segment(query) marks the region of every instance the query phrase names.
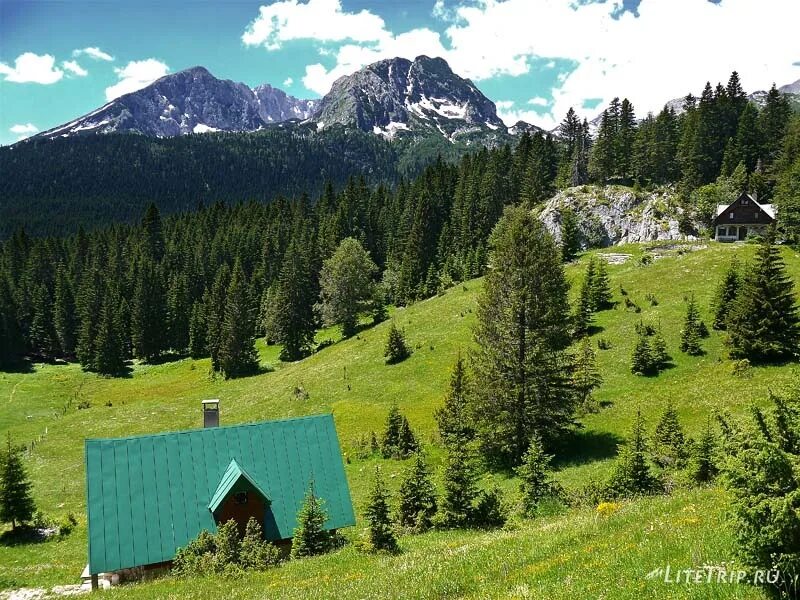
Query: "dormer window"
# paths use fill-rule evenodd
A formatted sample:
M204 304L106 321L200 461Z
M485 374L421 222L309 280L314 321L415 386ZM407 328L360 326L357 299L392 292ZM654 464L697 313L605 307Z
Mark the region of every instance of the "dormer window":
M235 504L240 505L248 504L247 503L248 499L248 495L247 492L239 492L235 494L234 495L234 500Z

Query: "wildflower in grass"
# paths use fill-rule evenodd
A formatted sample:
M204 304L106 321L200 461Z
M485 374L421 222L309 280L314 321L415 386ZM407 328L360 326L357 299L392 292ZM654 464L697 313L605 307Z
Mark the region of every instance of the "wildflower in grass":
M602 502L597 505L596 512L603 517L607 517L617 512L622 508L622 504L617 502Z

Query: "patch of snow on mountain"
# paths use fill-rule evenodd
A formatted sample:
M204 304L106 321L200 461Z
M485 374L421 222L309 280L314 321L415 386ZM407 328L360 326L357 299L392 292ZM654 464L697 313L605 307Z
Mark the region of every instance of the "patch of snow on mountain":
M219 129L212 127L202 123L197 123L193 129L193 133L201 134L202 133L216 132L220 131Z

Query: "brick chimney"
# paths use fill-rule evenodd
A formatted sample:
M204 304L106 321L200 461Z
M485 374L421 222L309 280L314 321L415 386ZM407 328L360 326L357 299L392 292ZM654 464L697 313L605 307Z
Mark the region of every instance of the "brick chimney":
M219 427L219 399L202 400L203 414L203 424L204 428Z

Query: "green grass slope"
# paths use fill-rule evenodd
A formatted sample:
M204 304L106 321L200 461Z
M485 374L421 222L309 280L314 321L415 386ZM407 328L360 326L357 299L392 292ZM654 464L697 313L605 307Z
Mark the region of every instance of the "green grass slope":
M86 562L83 440L87 437L111 437L201 426L200 399L221 398L221 421L226 424L333 411L343 450L351 460L346 468L357 512L363 507L375 460L357 461L352 450L357 437L380 429L391 404L397 402L438 464L433 411L441 402L456 355L469 349L480 279L450 289L446 294L393 312L415 352L399 365L385 366L382 352L389 323L365 330L357 337L337 343L298 363L285 364L277 361L278 348L260 346L262 360L276 369L258 376L230 381L209 378L209 361L186 360L160 365L136 365L129 379L106 379L82 372L77 365L35 365L33 373L0 373L0 432L10 431L16 443L36 443L25 463L33 479L36 502L46 513L57 516L73 510L82 520L76 531L65 540L13 547L0 545L0 589L74 582ZM470 597L559 597L550 592L569 575L583 597L605 589L630 590L629 598L645 583L639 570L659 567L658 560L677 560L684 569L704 560L733 560L733 549L724 528L720 492L711 490L634 503L603 522L591 511L575 511L505 533L435 533L401 540L409 552L391 560L359 556L352 547L326 558L287 565L272 573L255 577L241 588L241 597L258 596L270 580L283 583L296 595L313 573L313 595L325 596L330 587L349 580L355 597L368 597L391 590L410 590L411 580L432 581L427 596L443 595L452 583L452 595ZM712 244L692 251L652 250L658 258L646 267L636 261L646 249L635 246L607 251L632 253L633 259L609 269L616 301L621 284L642 310L641 315L619 308L598 314L595 324L612 349L597 352L604 383L596 395L605 408L581 419L583 427L558 459L558 477L568 488L608 475L618 444L627 433L636 410L641 408L651 430L669 398L674 402L690 435L700 432L713 408L741 416L750 403L763 403L769 392L790 382L792 366L757 367L748 378L733 377L719 332L704 340L705 356L691 358L678 352L678 342L687 294L695 293L705 321L711 323L709 305L717 282L734 254L744 261L754 254L754 246ZM675 365L655 378L636 377L628 372L635 326L639 320L661 324ZM602 577L588 569L571 569L571 554L582 543L600 547L609 561ZM678 522L691 505L701 517L682 533L644 538L643 522ZM119 593L167 595L173 581L133 587ZM783 253L794 279L800 282L800 255L786 248ZM396 461L382 461L390 484L396 484L405 465ZM517 484L503 475L486 475L488 479L513 493ZM566 270L573 282L582 277L586 256ZM339 339L337 330L322 331L317 339ZM665 587L663 592L681 598L678 588ZM648 292L656 295L657 307L644 300ZM429 566L423 558L430 553L440 557ZM206 588L187 583L184 592ZM658 551L641 542L646 539L659 546ZM77 410L79 402L89 402L90 408ZM613 572L627 564L627 575ZM496 586L499 577L512 587ZM542 563L541 575L532 565Z

